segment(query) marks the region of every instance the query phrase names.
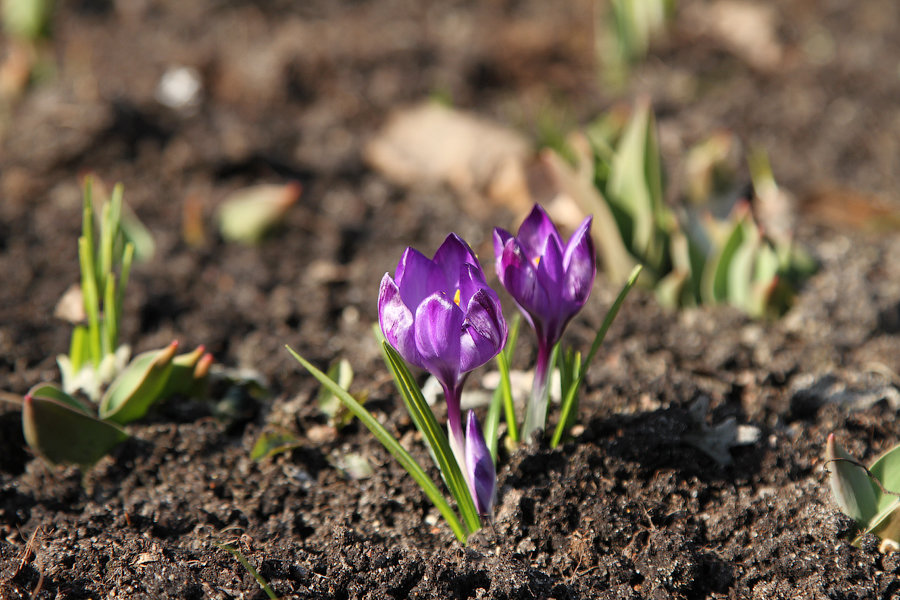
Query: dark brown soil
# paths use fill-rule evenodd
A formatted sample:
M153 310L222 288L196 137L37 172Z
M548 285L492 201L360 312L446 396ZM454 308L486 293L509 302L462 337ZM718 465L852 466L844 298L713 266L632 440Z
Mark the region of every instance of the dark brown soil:
M251 574L216 543L233 543L282 598L811 598L858 599L900 597L900 556L881 556L873 539L854 549L847 541L853 523L830 502L822 456L825 437L833 431L853 454L867 460L900 439L900 336L900 238L847 227L864 215L897 207L900 76L899 5L893 0L770 3L782 56L776 67L754 66L716 37L697 29L693 16L710 6L699 0L681 1L673 31L619 93L604 88L595 68L592 2L419 2L410 0L278 2L123 2L80 0L60 3L52 44L58 77L28 91L7 126L0 156L0 389L21 395L34 383L59 379L54 357L68 348L69 326L51 317L57 299L77 279L75 242L80 228L78 174L88 170L126 185L126 199L155 234L158 255L133 273L122 334L139 352L178 339L186 347L204 343L224 366L255 369L269 382L269 397L222 405L222 398L167 405L129 429L134 436L83 478L76 469L50 469L25 451L17 412L0 403L0 598L266 598ZM767 148L780 182L803 201L798 236L822 264L789 313L778 322L754 322L727 308L665 313L645 291L631 295L592 370L581 411L583 431L559 449L523 449L503 461L495 523L462 548L400 466L356 423L330 437L315 406L316 387L282 348L287 343L322 367L339 355L349 358L377 416L427 463L382 366L371 329L379 280L409 244L431 253L450 230L461 233L487 258L491 226L515 227L512 213L496 205L474 214L449 188L399 188L365 166L361 150L392 110L435 94L537 137L536 122L550 113L573 125L640 93L650 94L658 113L667 163L677 163L684 148L717 128L731 128L748 144ZM300 180L304 193L276 235L255 249L224 244L210 227L206 244L191 247L180 236L184 203L192 197L209 219L225 193L246 184ZM762 429L759 443L732 449L733 463L724 467L683 440L696 427L687 408L704 396L711 401L710 425L730 417ZM204 100L198 112L184 115L161 106L152 96L161 74L171 65L194 65L204 77ZM257 464L248 455L261 430L274 424L297 431L301 447ZM600 280L587 308L566 334L571 343L587 343L616 290ZM349 452L362 453L376 469L373 477L350 481L333 464ZM532 341L523 333L521 366L525 368Z

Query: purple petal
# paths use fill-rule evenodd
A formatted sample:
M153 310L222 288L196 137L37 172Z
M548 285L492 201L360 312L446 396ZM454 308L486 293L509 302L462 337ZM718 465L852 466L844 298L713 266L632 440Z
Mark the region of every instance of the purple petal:
M386 340L396 349L406 362L420 367L424 367L423 361L417 349L414 334L414 322L413 313L402 300L399 289L389 274L385 274L380 285L378 304L379 323Z
M544 254L547 241L551 238L555 238L561 247L561 242L558 231L543 208L536 203L534 208L522 224L516 236L525 251L526 255L531 259Z
M450 233L435 253L433 261L435 265L441 269L444 274L449 286L457 288L460 275L464 270L464 265L469 264L477 266L480 271L480 266L474 252L466 242L456 234Z
M590 294L596 272L596 256L590 233L591 229L592 217L588 216L582 223L569 241L562 261L566 271L563 289L564 298L568 301L583 306Z
M480 267L469 264L465 264L463 268L462 273L459 275L458 288L460 292L459 306L465 310L475 293L484 289L490 289L485 280L484 274Z
M479 515L491 515L496 489L496 470L488 448L486 444L474 412L469 410L466 428L465 460L466 477L472 497Z
M563 256L563 250L559 237L549 237L543 254L537 262L536 267L538 279L538 284L548 291L548 294L554 295L552 290L558 290L564 277Z
M498 276L502 279L501 270L503 251L506 244L513 236L508 232L501 228L495 228L493 232L493 239L495 259L495 270Z
M466 327L461 339L460 372L468 372L484 364L497 355L505 343L507 334L507 325L502 313L502 308L496 294L489 288L484 288L473 295L466 309Z
M540 309L547 305L546 292L538 284L536 271L534 265L528 258L516 238L512 238L507 242L502 255L502 271L500 275L501 282L513 298L524 310L533 315L542 315Z
M413 248L406 248L398 264L395 274L395 281L399 290L404 303L412 310L419 306L425 298L438 290L446 291L449 286L441 269L431 260Z
M444 293L435 293L430 296L416 309L415 320L415 343L424 367L443 383L445 388L455 388L460 373L461 339L464 317L462 310L449 298Z

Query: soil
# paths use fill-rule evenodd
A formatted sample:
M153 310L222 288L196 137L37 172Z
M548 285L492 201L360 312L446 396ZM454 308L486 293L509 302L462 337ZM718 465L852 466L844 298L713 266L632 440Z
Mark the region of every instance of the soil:
M0 598L266 598L250 572L217 544L233 544L281 598L761 598L900 598L900 555L880 555L874 538L851 547L852 522L831 503L822 456L826 436L833 431L852 454L867 461L900 439L900 263L900 237L865 228L867 216L897 211L900 41L895 32L900 6L893 0L770 3L777 63L757 62L694 18L714 11L702 0L680 1L671 32L618 90L605 86L596 66L593 2L417 2L408 0L276 2L115 2L81 0L59 4L49 47L57 73L25 94L6 123L0 158L0 389L19 395L38 382L58 380L55 356L67 348L71 328L51 315L59 297L77 278L76 240L80 226L78 174L88 171L125 184L126 200L155 235L157 255L133 270L122 333L138 352L178 340L187 348L203 343L224 367L252 369L267 381L267 393L168 403L128 429L132 437L84 476L75 468L50 468L25 449L18 412L0 402ZM779 182L799 199L797 238L822 265L786 316L776 321L753 321L728 307L666 312L642 289L629 296L589 376L575 437L559 448L529 447L503 457L495 522L461 546L408 476L357 422L335 433L315 406L316 386L283 349L286 343L320 366L348 357L376 415L425 464L431 464L390 384L371 333L378 282L408 244L431 253L452 230L489 258L491 227L515 228L518 214L494 203L475 211L449 187L395 185L366 165L362 150L392 111L435 94L538 139L537 123L551 115L561 127L587 122L602 109L649 94L657 111L667 165L676 164L686 147L721 127L768 151ZM254 183L300 181L304 192L278 232L256 248L224 243L211 225L215 207L229 191ZM688 408L706 397L709 426L731 417L761 430L760 440L713 459L684 440L698 428ZM164 70L180 64L195 67L204 81L202 102L194 112L168 109L153 97ZM591 301L566 334L571 344L587 344L617 290L599 278ZM297 434L300 447L258 463L249 454L261 432L277 425ZM198 206L208 226L204 243L188 244L181 234L186 205ZM336 466L349 453L362 454L375 469L371 477L353 480ZM533 341L523 332L518 367L527 367Z

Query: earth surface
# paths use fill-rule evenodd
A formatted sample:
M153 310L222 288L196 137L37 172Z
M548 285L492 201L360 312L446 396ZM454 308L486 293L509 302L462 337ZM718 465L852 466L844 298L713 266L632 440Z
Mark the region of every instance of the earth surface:
M263 395L213 389L206 400L171 401L128 428L132 436L86 474L73 467L50 468L25 448L18 409L0 402L0 599L177 598L267 598L252 573L220 545L235 547L280 598L556 598L890 598L900 596L900 555L881 555L874 537L851 546L853 524L830 499L823 453L828 433L866 462L900 440L900 240L895 232L900 161L900 5L893 0L789 0L767 3L680 1L668 33L618 88L606 84L597 64L598 10L593 2L351 0L294 2L75 0L58 4L46 50L56 70L26 91L3 117L0 175L0 390L20 396L36 383L59 380L55 357L67 349L71 326L53 316L58 299L76 280L82 173L124 183L126 201L155 236L156 254L134 268L125 305L122 338L140 352L178 339L184 348L204 344L221 368L250 371L266 383ZM666 166L674 169L690 146L716 130L729 129L748 147L766 148L779 183L796 197L797 239L821 264L784 318L757 322L726 306L664 311L646 289L631 293L590 371L574 436L557 449L533 445L502 456L495 521L462 546L405 472L357 421L336 432L316 406L317 385L283 349L286 343L321 367L344 356L357 372L352 390L368 393L368 407L423 464L431 464L390 381L371 333L379 281L410 244L430 255L451 230L460 234L489 262L491 228L516 228L522 212L440 182L400 184L367 162L365 149L392 115L431 96L518 132L536 149L549 123L559 131L584 124L615 104L649 96L657 113ZM215 208L233 191L253 184L300 182L303 194L274 233L255 247L224 242L214 226ZM710 457L687 440L730 418L759 432L758 440ZM565 334L567 343L585 348L618 290L600 276L588 305ZM194 68L202 85L196 105L173 109L157 99L160 78L177 66ZM298 447L262 461L251 460L250 452L262 432L284 429L298 437ZM528 369L535 347L523 330L514 367ZM362 478L342 466L349 455L363 457L373 470ZM710 402L702 426L689 409Z

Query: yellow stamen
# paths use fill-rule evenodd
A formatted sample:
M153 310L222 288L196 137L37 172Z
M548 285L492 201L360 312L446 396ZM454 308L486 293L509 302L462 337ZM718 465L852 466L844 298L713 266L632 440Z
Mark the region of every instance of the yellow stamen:
M541 256L538 256L534 258L533 261L535 267L538 267L539 264L541 259Z
M454 296L454 302L458 307L460 304L461 293L460 289L457 289Z

